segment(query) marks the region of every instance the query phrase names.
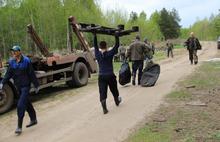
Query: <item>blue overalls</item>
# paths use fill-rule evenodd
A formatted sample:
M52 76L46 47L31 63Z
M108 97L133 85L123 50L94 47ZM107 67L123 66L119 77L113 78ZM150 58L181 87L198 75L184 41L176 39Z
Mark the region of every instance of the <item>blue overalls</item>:
M27 111L30 117L31 121L36 120L36 113L29 99L29 94L31 83L32 82L36 88L40 85L39 84L33 69L30 59L27 57L22 55L21 59L18 63L15 59L11 59L9 62L9 66L4 78L3 77L2 83L4 84L8 82L10 78L12 78L17 89L18 90L19 98L17 105L17 111L18 119L23 120L23 118L25 114L25 110Z

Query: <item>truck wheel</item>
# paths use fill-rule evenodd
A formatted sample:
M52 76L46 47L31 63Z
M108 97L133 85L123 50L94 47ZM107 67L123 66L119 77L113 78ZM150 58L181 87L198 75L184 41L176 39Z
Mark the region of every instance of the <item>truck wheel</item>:
M67 83L70 87L79 87L87 85L88 81L88 77L89 75L87 67L84 63L80 62L78 62L75 64L74 71L72 73L72 80Z
M7 112L12 106L14 102L14 96L12 88L7 84L5 84L2 91L0 93L0 114Z

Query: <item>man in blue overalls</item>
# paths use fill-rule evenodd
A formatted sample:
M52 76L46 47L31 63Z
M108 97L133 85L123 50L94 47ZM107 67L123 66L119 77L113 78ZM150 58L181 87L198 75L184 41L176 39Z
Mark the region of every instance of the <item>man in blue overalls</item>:
M13 58L9 60L9 66L5 75L1 83L0 84L0 89L2 89L3 85L9 81L11 77L12 78L17 89L18 90L19 98L17 105L18 125L16 130L15 131L16 134L21 134L22 130L22 125L24 116L26 111L28 112L30 119L30 123L25 127L30 127L37 124L36 112L29 99L29 93L31 85L32 82L36 88L35 92L37 93L39 90L39 84L33 69L30 59L22 54L21 52L21 48L18 46L13 46L13 48L11 48L11 53L12 51Z
M117 55L119 44L119 37L117 34L115 37L115 46L110 50L108 50L107 45L108 44L104 41L101 41L99 45L100 45L98 48L98 46L96 33L92 33L94 34L94 40L95 56L99 66L99 73L98 82L100 97L100 101L103 109L103 113L106 114L108 113L107 105L106 104L107 94L108 86L113 95L116 106L119 106L122 100L120 96L119 97L119 92L118 90L116 77L113 70L113 58L116 53Z

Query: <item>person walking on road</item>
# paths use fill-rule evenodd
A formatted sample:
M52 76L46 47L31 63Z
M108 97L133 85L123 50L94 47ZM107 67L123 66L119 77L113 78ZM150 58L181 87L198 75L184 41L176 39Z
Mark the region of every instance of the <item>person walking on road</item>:
M191 31L190 36L185 43L186 47L187 45L187 49L189 52L189 59L191 64L193 64L194 61L195 66L198 62L197 50L201 50L201 48L202 48L200 43L198 39L198 38L195 37L193 31L192 33Z
M138 69L138 85L140 85L140 82L142 74L143 66L145 57L148 51L148 49L145 43L141 41L140 42L140 37L141 36L137 35L135 41L131 43L128 49L127 50L127 54L126 56L128 59L129 57L132 62L132 85L136 85L135 79L136 81L136 75Z
M118 90L116 77L113 70L113 58L115 54L117 54L119 46L119 37L117 34L115 37L115 45L112 49L108 51L107 44L105 41L101 41L98 48L96 33L93 33L94 37L94 41L95 55L96 58L99 66L99 71L98 82L100 97L100 101L103 109L103 113L107 115L108 111L106 103L108 86L109 86L111 92L112 92L116 106L120 106L118 105L120 104L122 99L121 98L119 95L119 91ZM99 49L100 47L101 51Z
M120 60L122 63L125 59L125 56L126 50L125 46L124 46L121 44L118 50L120 58Z
M29 99L29 92L31 87L31 83L33 83L35 88L36 88L35 92L38 93L39 89L39 84L33 69L30 59L22 54L20 46L13 46L13 48L11 48L11 53L12 51L13 58L9 60L9 66L5 75L2 81L1 80L0 88L2 91L3 86L12 78L17 89L19 97L17 105L17 109L18 123L17 128L15 131L16 134L20 134L22 133L22 129L23 119L26 111L28 112L30 119L30 123L25 127L30 127L37 124L37 119L35 110L30 100Z
M171 54L172 59L174 57L173 54L173 47L174 49L173 43L171 43L168 39L167 45L166 43L167 49L167 57L169 58Z

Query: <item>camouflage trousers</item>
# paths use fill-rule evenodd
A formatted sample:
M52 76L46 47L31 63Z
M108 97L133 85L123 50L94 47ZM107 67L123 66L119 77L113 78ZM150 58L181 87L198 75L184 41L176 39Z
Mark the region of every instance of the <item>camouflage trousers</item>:
M194 64L197 64L198 62L197 50L188 50L189 52L189 59L192 65L193 63L194 61Z

